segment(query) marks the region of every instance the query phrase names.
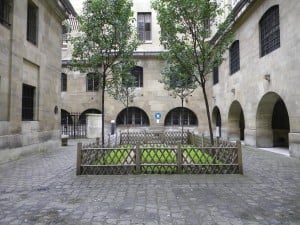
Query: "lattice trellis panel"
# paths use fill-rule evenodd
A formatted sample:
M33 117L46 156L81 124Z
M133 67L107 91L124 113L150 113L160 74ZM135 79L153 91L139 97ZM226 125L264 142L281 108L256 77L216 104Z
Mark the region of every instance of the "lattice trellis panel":
M141 173L156 173L160 174L171 173L176 173L177 171L177 161L176 154L177 152L175 148L169 147L165 145L152 145L148 146L141 146L140 148L141 164Z

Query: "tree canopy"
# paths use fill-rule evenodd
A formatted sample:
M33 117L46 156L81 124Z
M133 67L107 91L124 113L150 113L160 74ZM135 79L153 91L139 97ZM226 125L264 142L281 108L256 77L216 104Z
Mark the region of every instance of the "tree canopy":
M191 79L202 88L203 95L205 103L211 141L213 144L213 136L210 113L206 90L206 82L214 67L218 67L223 60L223 55L226 50L232 41L232 34L230 30L231 24L231 20L229 15L225 20L221 21L225 12L219 1L215 0L190 0L186 1L178 0L155 0L152 5L157 12L157 16L161 29L160 43L168 50L161 55L166 61L169 72L185 74L185 79ZM218 30L218 39L212 39L213 30Z
M82 15L78 18L80 26L79 34L72 39L73 48L71 65L74 70L79 70L82 72L92 72L99 76L100 80L100 89L102 92L102 128L102 146L104 142L105 91L109 83L114 81L114 79L119 80L122 75L127 74L128 68L133 67L133 54L138 45L135 22L132 10L132 2L128 0L86 0L84 3L83 11Z

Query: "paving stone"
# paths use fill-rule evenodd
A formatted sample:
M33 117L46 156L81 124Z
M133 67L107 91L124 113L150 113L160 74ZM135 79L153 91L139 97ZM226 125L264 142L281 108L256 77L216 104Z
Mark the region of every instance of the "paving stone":
M134 224L157 224L161 225L172 224L194 225L198 224L217 225L231 224L236 225L264 225L285 224L296 225L300 224L300 160L248 147L243 147L244 175L135 175L113 176L75 176L76 144L72 139L67 147L55 149L24 157L18 160L0 165L0 224L36 224L60 225L83 224L119 225Z

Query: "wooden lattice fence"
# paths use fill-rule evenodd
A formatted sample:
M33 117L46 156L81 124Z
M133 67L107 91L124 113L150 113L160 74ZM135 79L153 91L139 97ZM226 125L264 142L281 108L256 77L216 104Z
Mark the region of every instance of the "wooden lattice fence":
M161 140L165 140L167 144L150 144L150 139L145 143L145 136L139 135L135 135L136 144L124 144L114 148L102 148L97 145L88 145L84 146L79 142L77 152L77 175L90 174L146 174L150 173L167 174L181 173L196 174L230 174L243 173L241 145L239 141L235 143L217 140L219 144L212 145L201 137L187 132L185 138L186 144L178 144L178 136L173 135L174 139L172 143L170 136L165 135ZM200 141L202 145L197 145ZM142 140L144 142L137 142ZM151 137L150 134L147 138Z
M131 144L135 145L146 144L161 144L174 145L180 143L187 144L188 142L188 137L191 133L187 131L182 132L178 131L159 131L153 132L143 131L141 132L124 132L120 133L120 144Z

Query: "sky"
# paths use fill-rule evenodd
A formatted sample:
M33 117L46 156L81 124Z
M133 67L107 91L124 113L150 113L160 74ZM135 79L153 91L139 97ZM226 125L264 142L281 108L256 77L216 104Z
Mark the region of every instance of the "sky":
M81 13L82 5L82 3L85 1L83 0L69 0L73 6L76 12L79 14Z

